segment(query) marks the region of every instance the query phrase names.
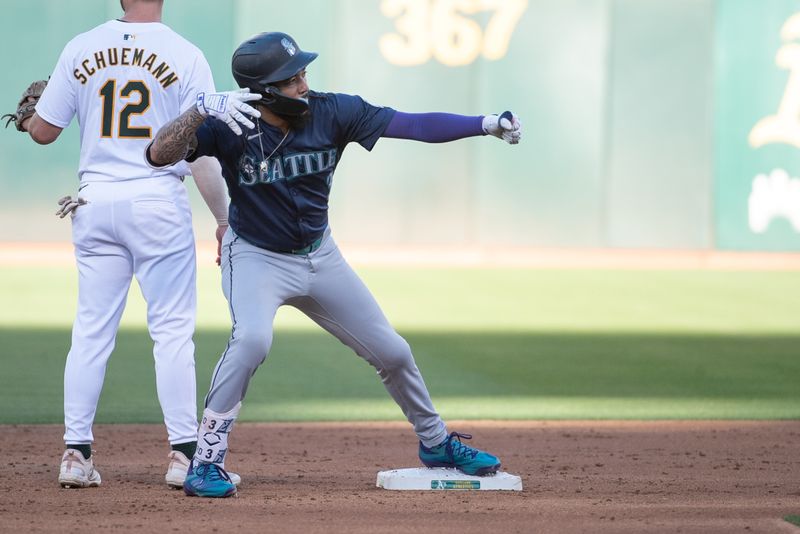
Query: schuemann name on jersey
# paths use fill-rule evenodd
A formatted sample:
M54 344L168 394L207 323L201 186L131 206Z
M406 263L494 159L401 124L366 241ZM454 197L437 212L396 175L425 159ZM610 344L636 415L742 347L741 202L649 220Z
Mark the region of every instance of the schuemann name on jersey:
M156 53L149 53L143 48L120 47L122 48L111 48L94 52L80 62L80 67L74 69L73 76L82 84L86 84L90 77L106 67L118 65L140 67L147 69L159 82L164 89L178 80L173 68L164 61L160 61Z

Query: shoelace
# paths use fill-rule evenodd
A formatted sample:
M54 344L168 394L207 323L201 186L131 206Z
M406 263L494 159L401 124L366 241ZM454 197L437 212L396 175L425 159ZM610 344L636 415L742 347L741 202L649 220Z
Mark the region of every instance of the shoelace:
M194 471L199 477L213 481L220 480L224 480L230 482L230 479L226 472L215 464L199 464L194 467Z
M451 459L457 456L471 458L469 459L474 459L480 451L470 447L462 442L461 439L472 439L472 435L468 434L461 434L457 432L452 432L448 437L446 444L446 452ZM452 439L456 437L456 441Z

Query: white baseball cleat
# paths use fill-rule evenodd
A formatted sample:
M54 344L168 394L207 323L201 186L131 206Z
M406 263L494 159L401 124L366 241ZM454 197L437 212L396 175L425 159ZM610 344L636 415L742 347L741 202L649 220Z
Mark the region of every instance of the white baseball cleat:
M168 457L170 461L165 478L167 484L170 488L177 489L183 489L183 485L189 468L190 460L182 452L173 450L169 453ZM231 482L238 487L241 482L241 478L237 473L228 472Z
M58 479L61 486L65 488L75 488L96 487L101 485L101 478L99 472L94 468L92 458L85 459L81 452L75 449L66 449L62 457Z

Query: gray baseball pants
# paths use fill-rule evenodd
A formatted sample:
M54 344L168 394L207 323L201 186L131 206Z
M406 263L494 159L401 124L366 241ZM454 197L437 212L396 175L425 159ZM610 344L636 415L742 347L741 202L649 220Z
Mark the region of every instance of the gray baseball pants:
M306 255L276 253L252 245L229 229L223 240L221 264L223 293L228 301L233 325L228 345L215 368L205 406L218 413L230 412L245 396L250 379L268 355L273 340L273 321L278 308L285 304L297 308L375 367L386 389L400 407L424 446L436 446L447 438L447 431L444 423L434 408L428 391L407 342L392 328L371 293L345 260L328 230L319 249Z

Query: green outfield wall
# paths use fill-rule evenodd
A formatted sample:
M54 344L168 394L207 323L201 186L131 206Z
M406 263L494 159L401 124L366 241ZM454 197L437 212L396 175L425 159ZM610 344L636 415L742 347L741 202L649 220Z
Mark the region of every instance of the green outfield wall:
M486 138L436 145L385 139L370 154L355 144L347 150L334 180L331 221L339 241L360 244L496 245L705 249L800 250L800 168L800 52L800 0L309 0L296 4L264 0L166 0L164 21L199 46L209 58L219 90L234 87L228 64L232 50L244 39L260 31L280 30L293 34L303 47L321 53L309 72L311 88L359 94L371 102L409 112L442 111L477 115L512 109L524 119L524 140L514 148ZM73 124L56 144L41 148L11 129L0 133L0 194L5 201L0 216L0 240L69 240L69 224L52 216L56 198L77 189L78 127ZM5 0L0 7L6 21L37 20L37 26L8 24L0 39L5 84L0 85L0 100L10 110L29 81L49 75L65 43L76 34L120 14L117 0ZM199 236L210 239L212 223L192 185L193 204Z
M720 3L717 15L717 29L715 50L717 71L715 107L716 179L714 191L716 242L720 248L733 249L800 250L800 112L800 3L793 1L746 2L729 0Z

